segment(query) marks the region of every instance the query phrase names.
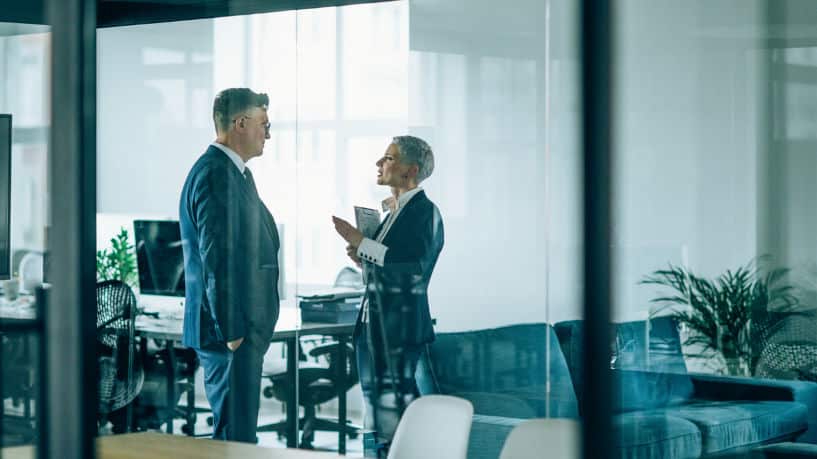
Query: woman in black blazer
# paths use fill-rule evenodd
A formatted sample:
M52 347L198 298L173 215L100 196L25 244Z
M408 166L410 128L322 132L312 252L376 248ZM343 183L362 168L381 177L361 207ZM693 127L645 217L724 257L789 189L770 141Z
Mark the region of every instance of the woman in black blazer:
M389 211L372 238L367 238L345 220L333 216L334 227L348 244L347 253L351 259L363 267L367 285L366 295L355 328L355 348L361 384L367 404L367 427L375 430L380 440L386 443L390 440L403 409L415 393L415 370L427 344L434 340L427 290L432 273L444 243L443 222L438 208L418 185L432 174L434 167L433 152L426 142L414 136L397 136L377 162L377 183L391 188L391 197L387 199ZM382 401L392 402L400 399L396 406L384 407Z

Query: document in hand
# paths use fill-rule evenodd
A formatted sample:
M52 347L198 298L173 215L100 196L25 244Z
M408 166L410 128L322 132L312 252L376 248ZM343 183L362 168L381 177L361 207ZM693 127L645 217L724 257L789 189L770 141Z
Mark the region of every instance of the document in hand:
M357 229L367 238L373 238L376 231L380 223L380 214L378 210L364 207L354 206Z

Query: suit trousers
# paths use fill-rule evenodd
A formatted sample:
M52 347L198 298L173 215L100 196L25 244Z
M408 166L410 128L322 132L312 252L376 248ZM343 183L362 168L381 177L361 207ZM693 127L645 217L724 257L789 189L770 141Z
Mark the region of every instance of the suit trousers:
M235 352L230 351L224 343L215 343L204 348L196 350L204 372L204 380L205 392L213 413L213 439L255 443L259 442L256 435L259 408L263 359L270 343L263 346L256 346L246 338Z
M355 339L355 353L358 373L362 391L365 410L364 425L365 429L375 432L375 437L379 443L389 443L392 439L401 415L396 406L396 400L389 371L383 357L384 349L371 350L368 341L368 331L364 325ZM427 353L425 344L405 349L402 369L396 367L398 362L393 362L401 385L401 392L405 394L404 403L406 407L417 395L418 385L426 385L428 378L423 376L428 373L425 367L428 363L426 357Z

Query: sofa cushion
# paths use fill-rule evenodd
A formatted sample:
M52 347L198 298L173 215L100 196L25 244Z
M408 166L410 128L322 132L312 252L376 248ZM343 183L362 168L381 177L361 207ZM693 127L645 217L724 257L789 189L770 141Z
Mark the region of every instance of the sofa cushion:
M613 370L612 375L614 386L618 388L617 396L613 396L613 409L616 413L631 411L646 410L687 403L694 393L694 387L690 377L685 373L667 373L643 371Z
M419 385L422 394L435 393L460 396L473 402L476 414L511 416L520 413L519 404L509 400L513 398L526 403L535 417L578 417L578 407L570 375L555 334L549 324L523 324L484 330L438 333L434 342L429 345L429 365L418 366L418 373L426 371L430 374L417 374L423 383ZM502 412L503 407L510 407L508 413ZM495 394L499 397L493 398L485 394ZM549 382L550 392L545 390Z
M645 321L625 322L614 325L614 340L611 344L611 367L622 372L616 371L613 376L615 382L621 389L621 395L614 400L617 412L655 408L669 404L686 402L692 396L693 388L691 379L687 374L676 322L672 317L664 316ZM582 365L584 325L582 320L560 322L554 325L573 382L576 395L581 400L583 386L583 369Z
M771 401L725 401L721 402L705 401L664 409L663 413L682 418L694 423L702 433L703 452L707 454L793 437L807 428L807 407L799 402Z
M677 321L671 316L654 317L648 321L635 321L616 324L615 329L615 343L611 360L611 367L616 369L639 370L666 373L685 374L687 370L677 327ZM649 343L645 340L649 331Z
M616 454L612 456L598 452L597 457L619 457L623 459L690 459L699 457L701 452L701 434L697 427L689 421L664 414L646 413L627 413L615 416L613 422L618 449ZM496 459L499 455L502 447L511 430L524 420L504 417L479 415L475 414L473 417L467 457L471 459Z
M580 400L583 393L583 354L584 326L582 320L573 320L555 323L553 328L558 338L559 344L570 374L576 396Z
M618 457L629 459L677 459L698 458L701 453L701 434L699 430L693 423L680 418L660 413L631 412L615 416L613 420L613 426L615 433L615 439L618 443ZM599 457L605 456L600 453Z

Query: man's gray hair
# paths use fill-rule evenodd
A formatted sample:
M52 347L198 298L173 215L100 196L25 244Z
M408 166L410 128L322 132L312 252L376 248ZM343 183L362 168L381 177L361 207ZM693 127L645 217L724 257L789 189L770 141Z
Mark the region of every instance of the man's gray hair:
M393 138L392 143L396 145L400 153L400 161L404 164L414 164L418 165L417 183L420 183L431 175L434 169L434 155L430 146L423 140L417 137L411 136L397 136Z
M213 107L213 118L217 133L228 131L235 117L251 108L258 107L266 110L269 104L269 98L267 94L263 93L256 93L248 88L231 88L220 91L215 97Z

